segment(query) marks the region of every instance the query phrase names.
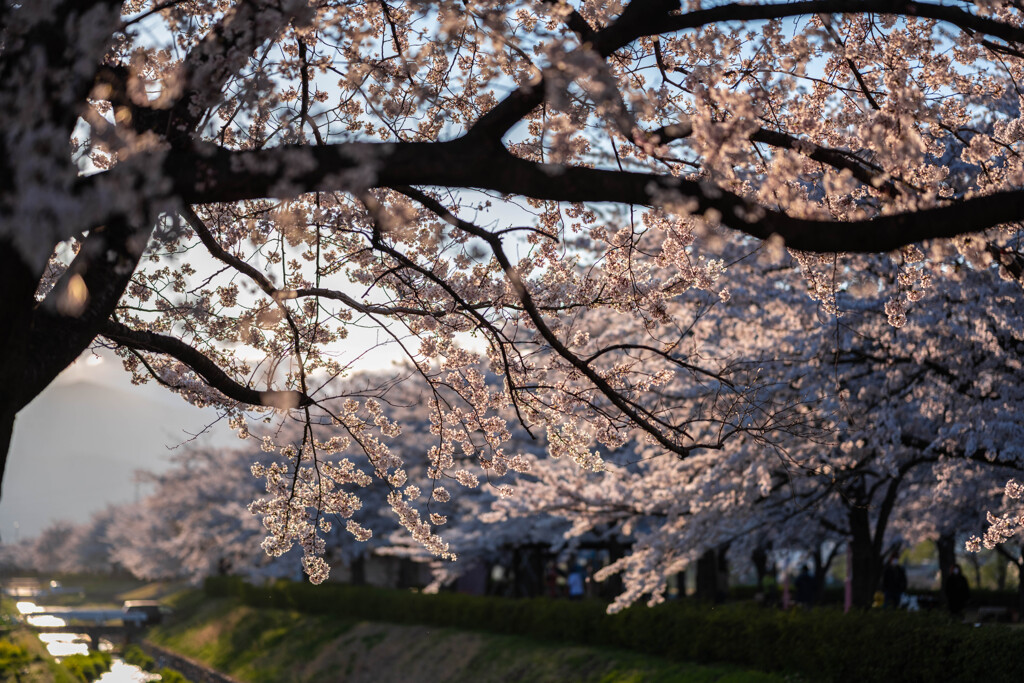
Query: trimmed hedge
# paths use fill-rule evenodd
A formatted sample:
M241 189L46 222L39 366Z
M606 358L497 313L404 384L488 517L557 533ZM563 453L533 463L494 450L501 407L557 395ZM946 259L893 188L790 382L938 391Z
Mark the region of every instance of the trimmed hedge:
M320 585L282 581L260 588L228 576L207 579L204 590L210 597L234 597L253 607L271 607L360 619L478 630L623 649L680 661L730 663L765 671L799 672L811 680L832 682L895 681L933 683L937 680L978 681L1024 681L1024 631L1003 627L971 628L932 614L879 611L849 613L826 609L784 612L745 605L702 607L685 601L666 603L653 608L637 606L609 617L603 603L482 597L451 593L434 595L340 584Z

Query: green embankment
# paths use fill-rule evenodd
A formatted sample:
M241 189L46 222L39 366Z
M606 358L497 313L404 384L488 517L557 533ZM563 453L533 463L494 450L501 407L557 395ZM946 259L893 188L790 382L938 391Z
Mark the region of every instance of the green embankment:
M707 666L674 662L623 651L540 642L526 638L444 628L361 621L326 615L311 615L283 609L253 608L231 598L210 599L199 591L179 596L171 622L150 632L150 640L250 683L343 681L347 683L401 681L434 681L483 683L505 681L631 683L652 681L690 683L782 683L783 677L726 666Z
M75 676L50 656L45 646L32 630L19 624L15 617L16 611L14 601L6 599L0 600L0 681L16 681L20 683L77 683Z
M15 629L4 634L0 641L0 681L16 681L20 683L78 683L78 679L50 656L42 642L29 629Z
M73 672L63 667L46 651L46 647L32 630L16 623L12 614L14 610L13 602L5 599L0 607L0 620L2 628L0 635L0 681L16 681L20 683L79 683Z

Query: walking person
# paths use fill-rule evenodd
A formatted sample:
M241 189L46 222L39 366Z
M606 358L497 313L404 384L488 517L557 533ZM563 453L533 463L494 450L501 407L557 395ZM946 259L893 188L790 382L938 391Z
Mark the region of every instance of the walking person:
M901 603L903 594L907 588L907 578L905 570L899 563L897 554L893 553L890 557L883 574L884 607L894 609L899 608Z
M806 608L812 607L815 601L816 595L816 581L810 574L807 565L802 565L799 575L795 578L796 599L797 603Z
M959 565L955 564L951 566L944 590L948 608L953 617L963 619L963 612L969 599L970 591L968 583L965 576L961 572Z

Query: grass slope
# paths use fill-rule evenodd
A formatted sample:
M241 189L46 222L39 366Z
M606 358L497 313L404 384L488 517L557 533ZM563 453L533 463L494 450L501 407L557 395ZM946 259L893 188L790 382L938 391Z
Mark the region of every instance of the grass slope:
M659 682L696 683L782 683L783 677L731 667L683 664L622 651L550 644L525 638L423 626L412 626L360 621L339 616L314 616L286 610L249 608L232 599L209 600L199 591L178 596L173 621L150 632L150 640L250 683L294 683L332 681L385 683L389 681L442 681L453 683L495 683L507 681L620 683Z
M3 598L0 602L0 682L15 681L19 683L78 683L71 672L59 664L48 652L33 630L19 623L16 617L17 613L14 600Z
M0 649L11 655L11 649L20 649L26 653L24 666L4 666L13 662L0 662L0 681L17 681L17 683L78 683L78 679L69 671L51 657L43 644L31 630L24 628L18 628L5 634L0 640Z

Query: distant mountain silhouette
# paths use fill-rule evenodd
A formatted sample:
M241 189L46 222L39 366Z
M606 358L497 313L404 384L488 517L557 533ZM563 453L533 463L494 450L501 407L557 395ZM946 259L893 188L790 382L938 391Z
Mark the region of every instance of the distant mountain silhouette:
M200 410L171 395L158 397L149 386L132 392L125 374L123 389L90 381L56 382L18 415L0 503L0 540L14 541L14 521L19 523L21 537L33 536L51 521L61 519L79 523L109 503L130 501L135 495L134 472L139 469L159 470L166 466L171 448L190 438L184 430L195 433L217 417L212 410ZM221 423L214 429L222 435L217 441L223 443L227 425Z

